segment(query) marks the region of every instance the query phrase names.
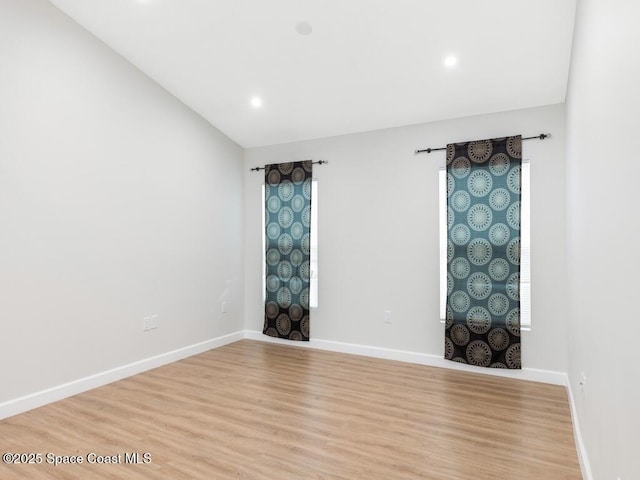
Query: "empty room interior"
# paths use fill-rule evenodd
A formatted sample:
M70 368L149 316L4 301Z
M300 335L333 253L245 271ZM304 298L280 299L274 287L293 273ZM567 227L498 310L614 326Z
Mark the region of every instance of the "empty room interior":
M640 337L640 321L631 300L639 296L634 275L640 215L633 213L633 178L640 98L640 3L632 0L274 0L0 0L0 442L2 479L166 479L532 479L639 480L640 370L628 341Z

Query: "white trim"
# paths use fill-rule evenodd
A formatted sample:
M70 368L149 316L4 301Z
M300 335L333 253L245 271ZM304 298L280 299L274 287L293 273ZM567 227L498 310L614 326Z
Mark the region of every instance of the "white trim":
M572 420L574 436L579 461L582 474L584 480L594 480L594 478L591 470L587 452L585 445L583 441L578 419L577 410L573 393L568 376L566 379L566 386Z
M513 378L565 386L568 396L579 462L584 480L593 480L586 450L580 430L573 393L567 375L562 372L534 369L524 369L517 371L494 369L479 369L474 367L445 360L440 356L416 352L317 339L312 339L308 342L295 342L269 337L258 331L247 330L236 332L168 352L83 378L5 402L0 404L0 420L116 381L149 370L244 339L249 339L294 347L309 348L392 360L482 374Z
M90 390L139 373L159 367L245 338L243 330L161 354L118 367L99 373L40 391L15 399L0 403L0 420Z
M446 360L441 356L416 352L325 340L317 339L311 339L307 342L292 341L273 338L256 331L246 330L245 338L290 346L308 348L374 357L424 365L451 369L469 372L524 380L566 386L566 374L563 372L535 369L510 370L489 368L479 368Z

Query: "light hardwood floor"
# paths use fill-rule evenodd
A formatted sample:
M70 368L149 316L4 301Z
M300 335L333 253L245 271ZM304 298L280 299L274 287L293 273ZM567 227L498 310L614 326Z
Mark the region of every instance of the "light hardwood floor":
M349 355L244 340L0 421L1 452L49 452L55 455L81 455L84 464L51 466L44 456L42 464L0 465L0 479L270 479L367 479L528 480L581 479L566 393L562 387ZM87 464L89 453L111 456L121 454L122 464ZM124 452L150 453L150 463L125 464Z

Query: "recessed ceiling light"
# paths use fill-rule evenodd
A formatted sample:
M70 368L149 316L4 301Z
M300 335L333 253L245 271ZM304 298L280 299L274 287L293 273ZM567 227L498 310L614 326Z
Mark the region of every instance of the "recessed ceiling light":
M259 97L255 96L251 98L250 103L252 107L256 108L260 108L262 105L262 99Z
M307 22L304 21L297 23L295 29L300 35L308 35L312 33L312 26Z
M445 57L444 62L445 66L450 67L452 67L456 65L458 61L457 57L453 55L448 55L450 56Z

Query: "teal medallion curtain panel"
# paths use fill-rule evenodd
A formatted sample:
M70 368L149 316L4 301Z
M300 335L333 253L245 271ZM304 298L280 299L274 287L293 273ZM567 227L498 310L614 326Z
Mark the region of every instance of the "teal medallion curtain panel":
M521 135L512 137L447 145L447 226L448 230L447 257L448 262L445 341L445 359L485 367L521 369L520 334L520 235Z
M312 184L312 161L303 161L268 165L265 166L265 221L266 279L265 311L263 333L269 336L294 340L309 341L310 259L311 192Z

